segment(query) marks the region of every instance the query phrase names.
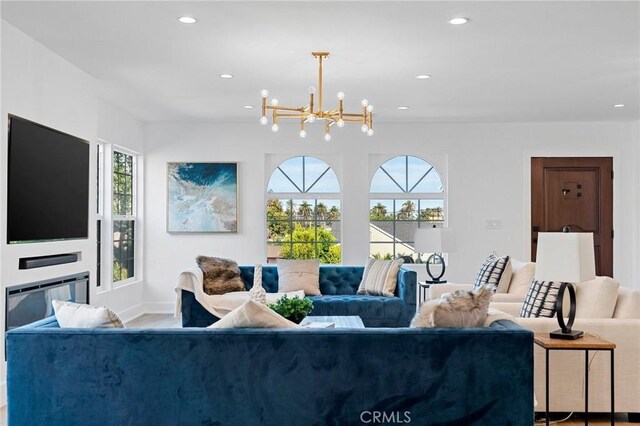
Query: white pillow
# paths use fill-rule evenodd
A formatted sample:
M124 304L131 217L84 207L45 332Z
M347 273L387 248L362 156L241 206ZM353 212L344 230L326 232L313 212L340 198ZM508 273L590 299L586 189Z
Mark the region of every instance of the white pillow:
M524 262L511 258L512 273L510 283L508 289L508 293L514 295L519 295L524 298L527 294L535 274L535 263L531 262Z
M319 260L297 260L277 259L278 283L278 292L288 292L300 290L304 291L305 295L310 295L317 296L321 295L319 287Z
M609 277L597 277L593 280L580 283L576 286L576 318L612 318L615 310L618 294L619 282ZM569 297L565 290L565 298Z
M300 328L300 326L288 320L277 313L267 306L252 300L248 300L239 307L230 312L221 319L207 328Z
M403 263L403 259L387 260L380 260L369 258L365 267L362 280L358 289L357 294L377 295L393 297L397 284L397 277L399 269Z
M114 312L105 307L99 307L65 301L53 300L52 304L57 322L61 328L125 328L122 322Z

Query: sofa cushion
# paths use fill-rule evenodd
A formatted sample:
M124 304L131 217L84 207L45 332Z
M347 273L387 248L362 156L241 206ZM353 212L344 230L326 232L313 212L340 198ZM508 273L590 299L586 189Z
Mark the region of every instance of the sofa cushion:
M306 295L321 295L319 288L319 260L299 260L277 259L278 283L278 292L286 292L299 290L303 290Z
M210 295L223 294L230 292L242 291L245 290L244 284L240 276L240 270L236 262L232 260L217 257L199 256L196 259L196 263L203 273L203 288L205 293Z
M314 316L359 316L363 321L366 327L408 326L411 316L407 312L406 303L398 297L387 297L368 295L324 295L310 297L313 303L313 309L309 315Z
M479 271L473 284L473 290L476 290L487 284L492 285L497 289L503 276L509 262L509 256L499 257L494 254L492 254L484 261Z
M403 259L387 260L381 260L369 258L366 264L362 280L358 289L357 294L362 295L366 294L371 295L376 295L393 297L397 284L397 279L398 271L403 263Z
M620 287L618 290L618 295L613 318L628 319L640 319L640 290L632 290L628 288Z
M66 301L53 300L52 304L57 322L61 328L126 328L116 313L107 308L75 303Z
M247 300L242 305L230 312L221 319L207 328L299 328L300 326L286 319L265 305L251 300Z
M615 310L618 294L619 282L609 277L596 277L596 279L590 281L579 283L576 287L576 318L612 318Z
M555 305L561 283L550 281L540 281L533 279L531 283L528 293L522 305L520 317L524 318L537 317L546 317L551 318L555 316L556 312Z
M508 290L508 293L516 296L520 296L524 299L528 292L531 283L535 275L535 263L531 262L524 262L511 258L512 274Z

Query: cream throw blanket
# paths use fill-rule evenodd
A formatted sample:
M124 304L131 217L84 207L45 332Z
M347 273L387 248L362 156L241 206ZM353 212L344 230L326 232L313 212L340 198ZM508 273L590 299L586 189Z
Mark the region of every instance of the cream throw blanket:
M250 299L249 291L243 291L227 293L222 295L209 295L204 292L203 287L203 271L199 268L191 268L181 273L175 290L177 295L176 300L175 318L179 317L181 313L181 290L185 290L193 293L197 301L209 312L218 318L222 318L231 311L242 305L245 301ZM303 290L285 293L266 293L266 304L274 303L285 294L291 297L293 296L306 297Z

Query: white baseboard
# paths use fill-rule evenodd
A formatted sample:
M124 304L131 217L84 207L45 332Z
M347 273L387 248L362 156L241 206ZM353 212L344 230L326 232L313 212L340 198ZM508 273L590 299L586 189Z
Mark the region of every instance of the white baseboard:
M144 304L141 303L133 306L125 310L118 313L118 315L123 322L128 322L145 314L146 313L144 309Z
M0 383L0 407L4 407L5 406L7 402L6 391L6 381Z
M150 303L144 303L144 310L143 310L145 314L173 314L175 311L175 302L154 302Z

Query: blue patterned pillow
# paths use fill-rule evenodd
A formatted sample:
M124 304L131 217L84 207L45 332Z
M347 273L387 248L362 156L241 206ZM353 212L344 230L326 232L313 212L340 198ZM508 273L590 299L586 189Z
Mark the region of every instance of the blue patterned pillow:
M473 291L480 289L483 286L488 284L493 286L497 289L501 279L509 263L509 256L499 257L492 253L484 262L479 271L473 284Z
M543 281L538 281L533 278L526 297L521 308L520 317L525 318L533 318L544 317L551 318L556 315L556 308L555 306L561 282Z

